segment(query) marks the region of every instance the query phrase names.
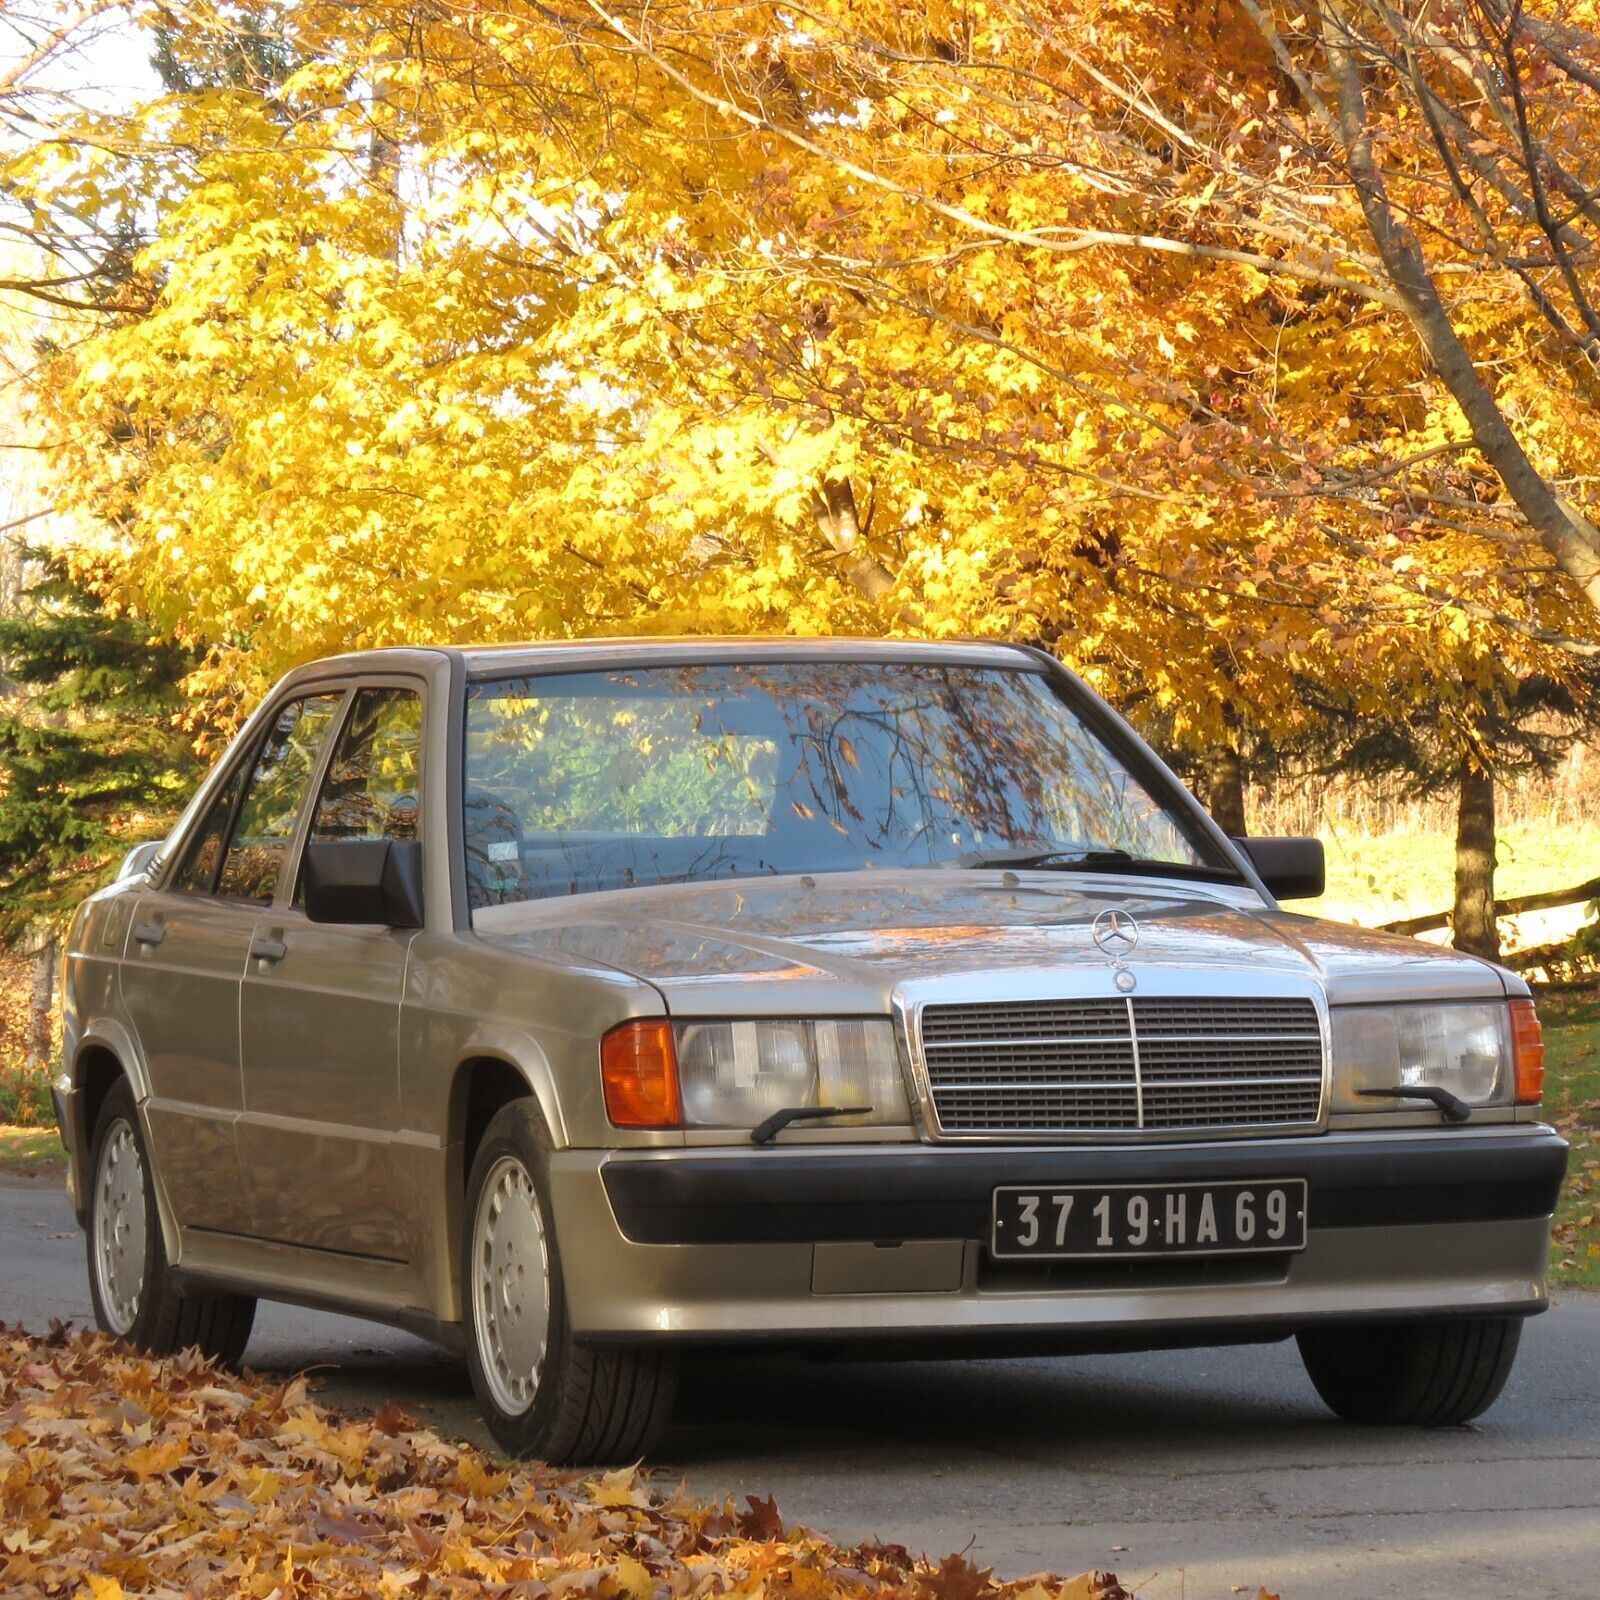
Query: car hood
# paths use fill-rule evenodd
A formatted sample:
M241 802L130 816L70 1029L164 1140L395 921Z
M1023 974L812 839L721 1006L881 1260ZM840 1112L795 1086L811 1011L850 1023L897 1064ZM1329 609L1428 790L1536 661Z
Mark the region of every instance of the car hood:
M1405 938L1294 915L1266 906L1251 890L1171 880L1053 873L948 872L932 870L736 880L605 892L479 910L473 920L478 938L533 956L576 957L623 971L655 986L678 1014L856 1013L888 1010L896 991L972 990L990 975L1007 994L1050 990L1113 994L1120 966L1142 992L1202 992L1226 975L1229 990L1321 989L1331 1003L1502 995L1505 975L1490 963ZM1093 940L1094 918L1114 908L1137 922L1137 944L1113 960Z

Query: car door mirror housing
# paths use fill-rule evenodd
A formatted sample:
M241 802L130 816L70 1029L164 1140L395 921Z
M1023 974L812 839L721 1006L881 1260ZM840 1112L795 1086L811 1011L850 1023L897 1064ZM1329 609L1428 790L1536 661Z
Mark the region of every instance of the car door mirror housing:
M330 924L381 924L403 929L423 926L421 844L415 841L387 839L357 839L313 842L307 845L304 875L304 907L309 921Z
M1307 837L1247 837L1233 840L1248 858L1266 887L1278 899L1314 898L1323 895L1326 885L1325 847L1320 839Z

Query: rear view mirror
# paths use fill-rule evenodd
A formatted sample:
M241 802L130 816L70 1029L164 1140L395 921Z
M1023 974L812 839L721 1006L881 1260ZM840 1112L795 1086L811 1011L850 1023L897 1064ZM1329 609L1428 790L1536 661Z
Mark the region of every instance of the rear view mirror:
M1249 837L1234 839L1234 843L1246 854L1268 890L1278 899L1316 898L1324 893L1326 884L1325 854L1321 839L1300 837Z
M399 928L415 928L423 925L421 846L417 841L384 839L311 842L307 847L303 882L305 911L311 922L335 924L381 924Z

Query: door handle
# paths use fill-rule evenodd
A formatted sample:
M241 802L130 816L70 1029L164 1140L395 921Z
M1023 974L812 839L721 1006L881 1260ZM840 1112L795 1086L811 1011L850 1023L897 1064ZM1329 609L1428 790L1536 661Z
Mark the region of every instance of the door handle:
M283 960L288 953L288 946L282 939L256 934L252 938L249 948L249 958L271 964Z
M166 931L163 924L156 922L142 922L134 925L132 932L135 941L140 944L151 946L159 945L166 938Z

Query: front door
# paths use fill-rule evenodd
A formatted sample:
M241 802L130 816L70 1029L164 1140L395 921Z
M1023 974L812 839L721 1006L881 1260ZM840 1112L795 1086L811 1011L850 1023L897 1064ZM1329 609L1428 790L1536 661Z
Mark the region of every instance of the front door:
M254 1187L257 1232L265 1238L338 1253L405 1262L414 1254L404 1221L412 1209L398 1192L393 1145L399 1129L398 1027L412 929L312 924L303 914L298 880L260 920L242 989L241 1023L245 1111L238 1127L242 1154ZM417 836L423 702L416 688L375 683L356 690L317 797L306 841Z
M253 759L242 757L213 800L176 869L162 888L140 896L127 937L120 979L123 999L141 1049L152 1091L145 1108L158 1172L179 1225L235 1233L250 1233L253 1220L236 1138L236 1122L243 1108L239 1024L240 988L259 910L260 876L274 854L273 829L282 847L291 835L312 764L342 696L335 694L292 699L280 710Z

